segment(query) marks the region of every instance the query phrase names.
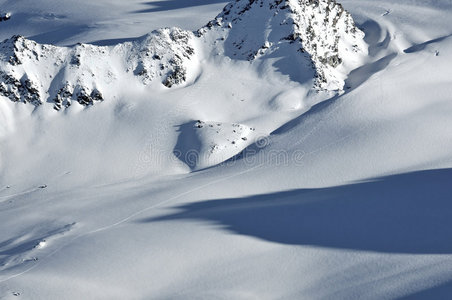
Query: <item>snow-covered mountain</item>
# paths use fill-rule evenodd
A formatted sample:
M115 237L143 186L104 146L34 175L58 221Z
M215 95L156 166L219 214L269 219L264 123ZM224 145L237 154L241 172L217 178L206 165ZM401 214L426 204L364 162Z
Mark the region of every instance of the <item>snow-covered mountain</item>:
M347 73L359 66L367 49L363 40L364 34L355 25L349 13L334 1L252 1L242 0L230 4L212 21L198 31L196 37L190 32L175 28L157 30L133 42L128 42L109 47L80 44L69 48L38 44L21 36L15 36L0 43L0 94L16 102L30 102L37 105L47 102L53 103L56 110L70 106L73 100L82 105L91 105L95 102L116 96L114 86L140 82L146 86L156 80L168 88L184 84L199 68L198 52L219 52L232 59L253 61L257 60L264 61L268 57L284 57L302 74L299 80L310 80L314 75L317 79L316 84L319 88L331 90L342 90ZM208 43L201 49L197 49L198 38ZM287 66L281 65L281 71L289 73Z
M356 0L328 1L192 0L20 0L0 0L0 18L8 14L0 27L0 82L0 299L424 299L449 299L452 289L452 211L450 181L452 177L452 74L451 0Z
M324 89L339 90L343 88L347 73L361 64L361 60L367 52L367 47L363 40L365 34L356 27L351 15L339 4L333 0L312 1L308 0L289 0L285 1L277 0L243 0L230 3L214 20L209 22L206 27L199 30L200 35L208 34L222 41L223 53L233 59L243 59L251 61L271 57L290 57L292 63L299 64L299 68L303 68L308 77L312 75L306 67L310 62L314 66L317 86Z
M77 101L82 105L91 105L95 102L104 100L104 94L110 98L115 97L112 87L123 83L125 87L137 81L147 85L153 80L158 80L167 87L183 83L186 79L188 61L194 56L193 33L176 28L155 31L133 42L129 42L110 47L79 44L70 48L39 44L20 36L15 36L0 43L0 76L3 80L0 84L0 94L16 102L29 102L35 105L40 105L46 102L54 103L54 108L58 110L71 105L72 101Z

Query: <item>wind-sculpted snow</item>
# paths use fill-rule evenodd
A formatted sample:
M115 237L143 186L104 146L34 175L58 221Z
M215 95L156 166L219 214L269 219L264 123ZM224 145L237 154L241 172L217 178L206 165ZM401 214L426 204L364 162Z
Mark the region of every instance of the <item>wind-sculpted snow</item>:
M339 4L332 0L238 0L227 5L222 12L212 21L199 31L200 36L208 33L216 35L224 35L225 54L237 59L255 60L262 56L266 57L282 56L287 55L286 48L290 46L289 55L293 58L304 55L304 61L300 67L304 64L312 63L316 73L316 84L318 88L330 90L341 90L348 72L359 65L362 57L367 54L367 47L363 39L365 34L356 27L351 15Z
M40 105L46 101L54 103L54 108L58 110L71 105L73 100L83 105L91 105L95 102L104 100L104 94L114 96L111 91L115 85L121 84L121 78L126 78L130 81L147 85L156 79L168 87L181 84L186 81L187 71L186 62L194 57L193 33L176 28L167 28L155 31L133 42L129 42L110 47L81 44L71 47L58 47L50 45L42 45L21 36L15 36L0 43L0 94L16 102L22 102Z

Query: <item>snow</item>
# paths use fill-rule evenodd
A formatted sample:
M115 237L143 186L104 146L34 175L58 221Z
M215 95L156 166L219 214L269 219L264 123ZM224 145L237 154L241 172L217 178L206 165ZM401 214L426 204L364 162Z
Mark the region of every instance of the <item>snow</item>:
M199 120L195 123L191 122L180 126L178 142L175 147L174 152L178 158L193 170L197 170L217 165L233 157L238 154L245 148L251 144L255 139L254 135L255 129L241 124L232 124L210 121L206 122Z
M343 71L344 91L320 91L314 88L314 72L292 48L293 44L278 44L276 38L287 31L264 9L249 21L258 27L250 48L265 46L253 61L234 58L229 45L244 33L239 24L225 24L192 41L196 54L186 65L189 74L185 83L168 88L158 79L144 84L140 77L125 73L128 56L134 67L140 59L123 53L145 43L152 31L168 25L194 31L216 17L226 3L221 1L104 1L0 1L1 12L11 12L11 19L0 23L0 36L6 39L18 33L36 41L62 46L100 41L101 48L83 44L55 51L65 57L66 52L84 47L95 54L86 56L82 70L92 69L105 100L86 107L77 103L56 112L46 97L40 106L15 102L0 96L0 225L0 298L10 299L232 299L392 299L396 298L443 299L450 295L452 276L451 212L452 124L451 34L452 6L449 0L433 1L342 0L344 6L364 33L368 55L349 56ZM43 82L42 95L47 91L48 77L56 67L43 59L37 68L32 60L27 67L35 82ZM64 74L72 81L89 80L77 72ZM109 84L103 72L112 69L118 78ZM99 60L98 49L115 54ZM197 160L193 163L186 154L196 149ZM267 26L256 22L266 16Z

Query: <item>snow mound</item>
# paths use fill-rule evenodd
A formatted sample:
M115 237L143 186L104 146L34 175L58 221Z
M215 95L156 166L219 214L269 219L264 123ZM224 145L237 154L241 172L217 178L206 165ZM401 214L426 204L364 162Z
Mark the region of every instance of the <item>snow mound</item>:
M169 87L183 84L187 79L188 74L187 61L192 60L195 52L192 33L176 28L165 28L153 32L133 42L128 42L111 47L78 44L71 48L39 44L20 36L15 36L0 43L0 94L16 102L32 103L37 106L47 101L53 103L56 110L70 106L74 100L83 105L91 105L95 102L104 100L104 96L113 97L117 91L117 87L129 83L123 88L131 88L130 83L148 85L153 81L160 81L164 86Z
M255 133L255 129L242 124L205 121L198 120L197 122L190 122L181 126L178 142L173 153L189 167L193 170L197 170L220 164L225 161L238 154L242 151L254 141Z
M232 58L253 61L262 57L284 57L288 55L292 58L299 58L298 69L310 65L314 66L317 88L331 90L339 90L343 89L345 78L350 71L360 65L363 57L367 54L367 47L364 41L364 33L357 28L350 14L339 4L333 0L238 0L227 5L221 13L198 32L199 36L210 35L219 36L223 44L224 53Z

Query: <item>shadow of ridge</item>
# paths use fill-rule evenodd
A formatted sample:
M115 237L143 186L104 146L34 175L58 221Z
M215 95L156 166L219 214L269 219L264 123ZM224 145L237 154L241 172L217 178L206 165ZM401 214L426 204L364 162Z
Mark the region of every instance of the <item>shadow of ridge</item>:
M203 6L207 5L225 3L225 4L229 2L229 0L168 0L164 1L151 1L143 3L145 5L152 6L151 8L138 10L131 12L134 13L148 13L165 11L172 10L181 9L198 6Z
M391 53L377 60L361 66L351 71L348 75L344 85L345 87L343 94L337 94L313 106L306 112L283 125L272 132L272 134L282 134L287 132L298 126L305 121L307 117L333 109L338 100L343 96L351 92L366 82L370 77L386 68L397 55L397 53ZM373 20L368 20L359 27L366 32L365 40L369 47L369 56L373 57L379 53L381 49L387 48L390 42L390 34L387 32L384 39L380 43L380 36L383 31L379 24Z
M398 299L403 300L413 300L417 299L421 300L428 299L449 299L452 294L452 281L449 281L438 286L429 288L401 298Z
M150 36L151 37L156 34L157 30L153 30L146 34L139 36L127 38L124 38L108 39L91 41L86 43L85 44L97 46L114 46L127 43L146 43ZM69 47L73 47L79 44L80 43L75 43L77 44L66 45Z
M91 44L97 46L113 46L124 43L129 42L138 41L145 38L147 36L145 35L143 36L142 36L127 38L108 39L100 40L93 41L88 44Z
M47 44L67 46L72 46L69 44L64 44L64 40L65 41L74 37L82 34L86 32L91 28L87 25L66 25L61 27L57 27L49 31L35 35L27 37L29 39L41 44Z
M196 133L196 121L192 121L176 126L179 134L176 144L173 150L173 154L181 161L189 167L192 171L197 165L200 159L201 147L202 142L199 137Z
M358 26L365 34L364 40L368 45L368 52L369 56L374 57L383 49L386 49L389 45L391 38L389 31L383 29L376 21L372 19L368 19L363 23ZM380 42L383 33L385 33L384 39Z
M319 116L323 113L326 114L334 108L337 102L344 94L341 95L337 94L330 98L322 101L312 106L308 111L304 112L300 115L289 121L278 128L271 132L272 135L280 135L288 132L307 121L308 118L314 116Z
M370 77L379 72L385 69L390 63L397 55L397 53L391 53L382 58L378 60L364 65L350 72L345 82L345 86L352 88L347 91L348 92L357 88L367 81Z
M179 211L165 216L140 220L140 223L181 220L203 220L222 225L226 229L237 234L250 236L277 243L296 245L312 245L324 247L350 249L391 253L446 254L452 253L452 191L449 187L452 176L452 169L438 169L390 176L369 181L335 187L312 189L302 189L231 199L212 200L188 204L178 207Z
M452 37L452 34L450 34L438 38L427 41L426 42L414 45L404 50L404 53L413 53L418 52L423 50L430 44L439 42L446 39L450 37Z

